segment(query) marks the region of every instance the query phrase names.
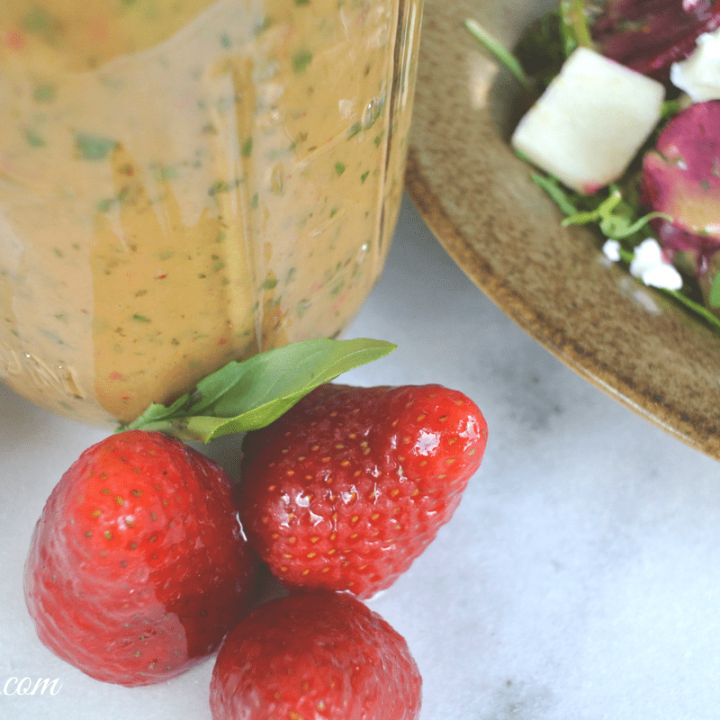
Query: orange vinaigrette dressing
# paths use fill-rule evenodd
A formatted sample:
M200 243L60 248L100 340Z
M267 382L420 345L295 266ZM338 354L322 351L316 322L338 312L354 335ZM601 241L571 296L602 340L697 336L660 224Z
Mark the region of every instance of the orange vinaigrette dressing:
M402 190L421 9L420 0L154 0L4 0L0 6L0 376L10 387L39 405L76 420L97 424L134 419L150 402L168 402L227 361L301 339L338 336L355 315L380 274L397 217Z

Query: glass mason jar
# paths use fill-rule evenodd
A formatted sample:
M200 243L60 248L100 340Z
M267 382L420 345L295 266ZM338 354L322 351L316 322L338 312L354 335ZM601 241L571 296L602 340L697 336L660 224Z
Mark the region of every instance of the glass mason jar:
M42 407L83 422L99 424L133 420L150 402L167 402L228 361L302 339L338 336L356 314L381 272L399 210L413 91L422 0L2 0L0 7L0 376L10 387Z

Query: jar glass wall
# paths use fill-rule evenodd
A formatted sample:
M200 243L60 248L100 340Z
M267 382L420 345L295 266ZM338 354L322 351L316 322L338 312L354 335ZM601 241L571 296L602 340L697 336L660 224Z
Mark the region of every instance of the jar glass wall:
M302 339L338 336L360 308L382 270L400 204L414 83L422 0L67 0L4 0L0 6L0 377L12 388L42 407L84 422L99 424L132 420L151 402L168 402L229 361Z

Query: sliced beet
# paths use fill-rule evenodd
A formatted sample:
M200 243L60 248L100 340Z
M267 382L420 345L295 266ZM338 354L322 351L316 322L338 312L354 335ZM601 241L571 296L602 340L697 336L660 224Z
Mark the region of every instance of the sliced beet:
M696 38L701 34L711 32L720 27L720 0L607 0L603 10L592 26L592 37L601 53L637 71L663 81L668 81L671 63L686 59L694 51Z
M672 216L672 221L658 220L653 224L665 249L695 258L697 274L704 274L710 257L720 250L720 100L692 105L675 116L661 132L655 148L644 155L642 188L643 202L650 209Z

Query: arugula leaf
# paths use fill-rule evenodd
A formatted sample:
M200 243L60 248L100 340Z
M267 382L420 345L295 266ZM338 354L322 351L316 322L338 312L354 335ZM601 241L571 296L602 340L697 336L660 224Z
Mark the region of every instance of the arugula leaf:
M562 35L564 39L564 48L566 56L569 56L576 47L581 46L593 49L594 45L591 35L588 20L585 14L585 0L560 0L559 6L561 30Z
M720 333L720 319L702 304L696 302L680 291L663 289L659 289L664 293L670 296L683 305L690 311L694 313L705 321L716 333Z
M168 406L154 403L134 421L121 427L119 431L137 429L160 431L182 440L208 442L224 434L245 432L269 425L315 388L332 380L342 373L385 356L397 348L393 343L363 338L347 340L318 339L295 343L258 354L244 361L233 361L200 381L195 388Z
M570 225L579 224L597 223L600 229L606 237L618 240L630 237L639 231L653 219L661 218L671 222L673 218L665 213L657 212L648 213L637 219L632 218L632 210L622 203L622 195L618 187L611 187L609 196L592 210L585 212L578 212L568 216L560 224L565 227Z
M608 196L603 199L593 196L585 198L567 190L554 176L531 172L531 179L546 192L566 216L561 222L562 226L582 224L595 224L605 237L625 242L629 247L619 247L620 259L628 267L634 258L634 249L637 244L636 234L653 218L662 218L672 222L672 217L663 213L653 212L637 218L632 203L625 202L621 190L616 186L610 186ZM654 288L654 290L673 299L720 334L720 318L704 305L695 301L682 290L672 290L664 288ZM713 281L709 297L710 307L720 307L720 273L717 273ZM585 210L580 210L577 206L578 201L596 203Z
M513 51L515 56L525 72L533 78L537 85L535 89L538 95L550 84L560 71L566 59L565 46L565 40L560 23L559 10L555 9L542 15L529 25L521 35Z
M708 298L708 301L711 307L716 308L720 307L720 272L715 274L715 275L712 281L711 287Z
M518 81L527 89L531 89L531 82L523 70L520 64L510 51L505 48L503 44L476 21L472 19L467 19L464 24L466 28L478 41L484 45L503 66L507 68Z
M534 172L530 172L531 179L548 194L551 199L556 203L562 212L569 216L577 215L578 211L569 193L566 192L557 179L549 175L544 175Z

